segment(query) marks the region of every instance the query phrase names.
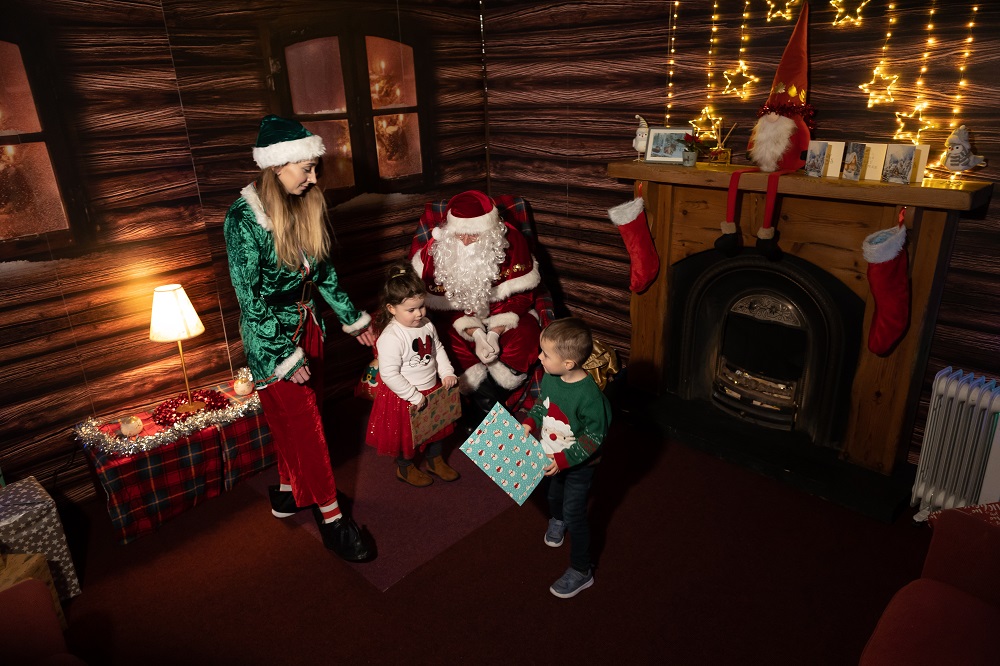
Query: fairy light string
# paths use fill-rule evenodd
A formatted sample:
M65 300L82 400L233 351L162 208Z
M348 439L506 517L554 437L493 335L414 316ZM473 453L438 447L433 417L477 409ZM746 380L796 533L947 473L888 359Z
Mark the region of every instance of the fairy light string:
M718 1L714 0L713 5L707 62L706 105L701 109L699 117L687 121L694 130L695 135L700 139L719 139L718 130L721 126L722 118L714 115L712 104L715 89L714 74L719 15L718 10Z
M679 1L675 1L669 18L668 31L669 45L668 72L666 92L666 99L664 117L664 127L670 127L670 117L673 106L673 90L674 84L673 80L675 63L676 45L676 37L678 14Z
M900 75L888 73L888 50L896 20L895 14L896 4L889 3L887 13L888 27L882 48L879 62L873 71L873 80L858 86L862 90L868 94L868 108L872 108L878 104L894 101L892 87L897 81ZM857 23L860 24L860 14ZM860 12L860 6L857 11Z
M798 5L801 0L789 0L784 3L784 9L775 9L779 3L774 2L771 0L767 0L768 8L766 17L766 21L769 22L773 19L784 18L788 21L792 20L793 13L792 8Z
M749 72L745 60L749 37L747 33L747 24L749 13L750 0L745 0L740 29L740 39L738 65L732 70L724 70L723 74L727 82L723 94L734 94L742 100L749 94L748 87L760 79Z
M897 127L893 136L894 140L909 140L915 145L919 145L921 141L920 134L925 130L934 128L935 124L924 117L924 113L929 109L930 103L925 95L925 79L929 72L930 65L937 42L934 33L935 28L936 0L932 0L928 12L928 20L925 28L927 33L924 52L922 52L919 70L915 82L915 98L912 108L909 112L901 111L895 111Z

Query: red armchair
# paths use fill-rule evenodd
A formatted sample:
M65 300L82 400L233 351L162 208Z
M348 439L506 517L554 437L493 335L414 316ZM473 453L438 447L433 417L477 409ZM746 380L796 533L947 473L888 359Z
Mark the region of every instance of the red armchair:
M4 664L35 664L47 666L85 666L85 662L70 653L65 641L59 617L54 609L52 592L41 580L29 578L0 591L0 662Z
M1000 556L1000 524L990 517L998 514L976 507L972 508L945 510L932 517L933 536L920 579L906 585L890 600L865 648L859 666L909 666L959 664L963 666L992 665L1000 663ZM997 509L1000 505L986 505Z

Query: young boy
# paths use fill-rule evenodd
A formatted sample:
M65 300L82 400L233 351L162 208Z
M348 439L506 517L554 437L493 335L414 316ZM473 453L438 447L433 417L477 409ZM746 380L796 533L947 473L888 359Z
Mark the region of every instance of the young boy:
M545 468L545 475L550 477L548 499L551 515L544 539L547 546L560 547L568 530L571 536L570 567L550 588L551 593L560 598L571 598L594 582L590 554L590 531L587 515L588 495L599 458L599 450L611 420L611 406L593 379L582 367L594 348L589 326L577 317L555 320L541 332L539 358L545 371L538 398L522 423L528 431L534 431L551 461Z

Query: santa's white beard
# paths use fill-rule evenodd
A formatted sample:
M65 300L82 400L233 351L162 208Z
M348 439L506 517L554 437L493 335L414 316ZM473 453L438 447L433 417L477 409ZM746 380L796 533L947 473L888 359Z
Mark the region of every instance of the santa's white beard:
M483 318L489 314L489 299L493 284L497 277L508 246L503 227L499 226L479 235L478 240L466 246L447 231L447 226L431 247L431 254L434 261L435 282L445 288L445 297L461 311Z
M777 170L779 162L791 145L791 139L796 129L795 121L791 118L774 114L766 114L758 120L752 132L750 141L751 147L748 152L751 159L763 172L772 172Z

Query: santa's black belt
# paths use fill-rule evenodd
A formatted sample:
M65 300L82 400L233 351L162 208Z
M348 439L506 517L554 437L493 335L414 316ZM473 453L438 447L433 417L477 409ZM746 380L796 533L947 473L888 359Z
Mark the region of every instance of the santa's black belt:
M312 293L314 286L314 282L308 281L303 283L302 290L291 290L263 297L264 302L270 306L276 306L293 305L297 303L304 303L312 299Z

